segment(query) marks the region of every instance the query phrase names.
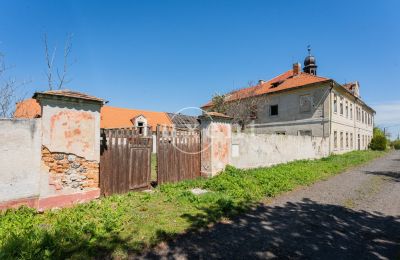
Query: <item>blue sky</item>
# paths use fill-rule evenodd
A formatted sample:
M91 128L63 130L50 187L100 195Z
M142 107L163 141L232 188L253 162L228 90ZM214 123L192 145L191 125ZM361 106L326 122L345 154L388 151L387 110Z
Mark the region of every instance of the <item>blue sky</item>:
M360 81L362 98L378 111L376 121L383 126L400 125L400 24L398 17L400 1L221 1L63 1L2 1L0 12L0 52L6 55L6 62L14 67L8 74L20 81L31 81L25 87L30 95L34 90L46 90L45 67L42 37L44 33L48 34L50 45L58 48L57 62L61 63L62 47L67 33L74 33L72 56L74 63L69 72L72 79L67 88L89 93L110 100L109 105L160 111L175 111L188 106L198 106L206 102L216 92L223 93L246 85L248 81L268 79L291 68L291 63L304 60L307 45L311 44L319 66L318 74L333 78L339 82ZM390 127L396 137L400 127Z

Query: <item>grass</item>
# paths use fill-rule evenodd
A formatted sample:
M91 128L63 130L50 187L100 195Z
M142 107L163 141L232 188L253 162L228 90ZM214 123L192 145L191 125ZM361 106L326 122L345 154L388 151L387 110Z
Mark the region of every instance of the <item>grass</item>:
M157 154L153 153L151 155L151 179L152 181L156 181L157 179Z
M272 197L303 185L308 185L380 156L385 152L357 151L341 155L334 155L318 160L304 160L283 164L268 168L241 170L228 166L225 171L216 177L209 179L197 179L174 184L162 185L152 193L135 192L122 195L115 195L70 208L48 211L40 215L33 210L24 207L17 210L10 210L0 213L0 259L18 258L23 259L58 259L63 258L84 259L92 257L109 257L124 258L131 252L138 252L185 231L200 228L224 218L228 218L245 210L253 204L262 200L266 197ZM199 187L211 191L200 196L193 195L189 190L194 187Z

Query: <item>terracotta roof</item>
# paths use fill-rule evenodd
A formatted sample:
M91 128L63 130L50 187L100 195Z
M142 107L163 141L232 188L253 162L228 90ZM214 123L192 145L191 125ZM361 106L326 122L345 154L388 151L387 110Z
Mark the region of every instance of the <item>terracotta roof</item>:
M33 98L35 98L39 96L40 95L44 95L59 96L75 98L80 99L95 101L102 102L106 101L97 97L91 96L80 92L64 89L62 90L50 90L42 92L38 92L34 93Z
M230 93L226 95L226 101L232 101L245 98L262 95L267 93L271 93L295 88L321 82L327 81L331 80L328 78L322 77L302 72L300 74L296 75L293 74L293 70L290 70L270 80L251 87L241 89ZM202 107L204 108L212 107L212 101L210 101Z
M173 124L170 119L167 114L168 113L162 112L158 112L141 110L137 110L124 108L120 108L108 106L103 106L101 109L101 122L100 124L101 128L117 128L132 127L133 125L131 119L136 117L142 114L147 120L147 124L151 126L153 131L155 131L158 124L163 125L167 125L169 126Z
M16 109L14 113L14 117L17 118L36 118L41 116L41 108L36 99L30 98L17 103L16 105Z
M203 116L207 116L216 117L227 118L233 118L229 116L222 113L216 112L206 112L206 115Z
M159 124L168 125L172 125L172 122L168 116L167 113L161 112L148 111L131 109L113 107L109 106L103 106L101 109L101 120L100 124L101 128L126 128L134 126L130 120L140 115L142 115L146 117L148 125L152 126L152 130L156 131L156 126ZM27 99L17 104L16 113L15 111L14 117L19 118L35 118L41 116L41 109L39 103L34 99Z

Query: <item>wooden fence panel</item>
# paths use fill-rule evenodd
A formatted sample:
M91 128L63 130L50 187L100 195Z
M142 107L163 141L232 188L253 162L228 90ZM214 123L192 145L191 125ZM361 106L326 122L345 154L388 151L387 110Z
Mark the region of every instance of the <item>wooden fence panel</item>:
M158 184L169 182L176 182L187 179L193 179L201 176L200 169L200 157L201 159L200 150L200 131L189 131L185 129L176 129L176 128L157 126L157 180Z
M102 195L110 195L116 193L124 193L133 190L141 189L149 187L150 182L152 138L150 129L144 132L151 134L145 136L136 129L101 129L101 146L100 169L100 186Z

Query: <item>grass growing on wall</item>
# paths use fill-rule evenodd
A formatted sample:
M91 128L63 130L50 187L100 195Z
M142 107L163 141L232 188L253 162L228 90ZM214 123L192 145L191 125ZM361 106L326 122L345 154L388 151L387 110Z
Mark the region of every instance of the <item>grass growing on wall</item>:
M34 210L23 208L0 213L0 259L18 258L23 259L85 258L93 256L101 257L110 256L124 257L130 252L140 251L165 239L190 229L196 229L219 220L223 217L229 217L242 211L267 196L272 197L301 185L307 185L341 172L351 167L361 164L384 154L384 152L370 151L358 151L340 155L334 155L323 159L311 161L305 160L264 168L241 170L228 166L223 173L212 179L201 179L186 181L176 184L166 184L156 189L154 193L133 192L122 195L115 195L75 207L37 214ZM211 192L198 196L193 195L189 190L195 187L207 189Z

